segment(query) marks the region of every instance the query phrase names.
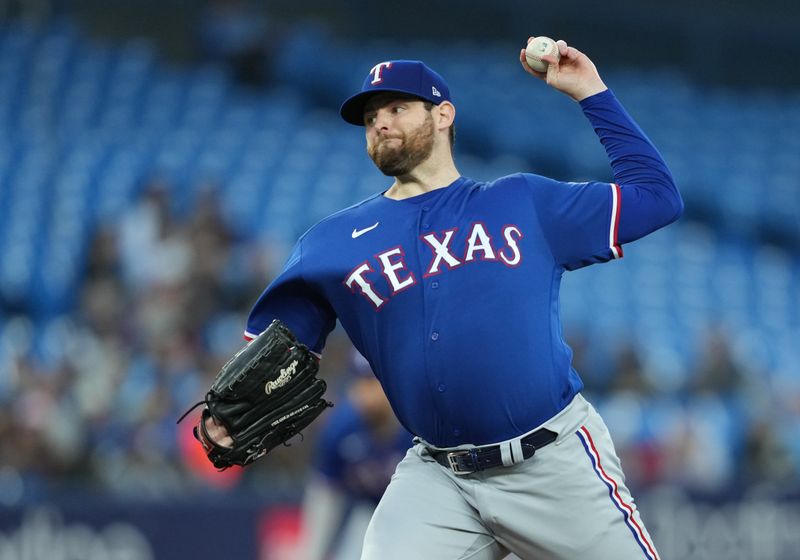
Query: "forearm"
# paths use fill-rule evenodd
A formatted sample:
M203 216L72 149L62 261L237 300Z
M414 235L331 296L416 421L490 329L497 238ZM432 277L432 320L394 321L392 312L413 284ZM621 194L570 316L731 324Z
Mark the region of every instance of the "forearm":
M614 182L619 185L622 199L618 234L620 243L630 242L674 221L680 216L683 210L683 201L666 163L652 143L621 105L611 91L607 90L583 100L580 104L598 136L608 155L613 172Z

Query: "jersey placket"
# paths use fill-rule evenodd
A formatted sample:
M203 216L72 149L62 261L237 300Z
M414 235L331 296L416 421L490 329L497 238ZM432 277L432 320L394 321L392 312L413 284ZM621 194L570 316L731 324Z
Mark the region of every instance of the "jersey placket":
M434 310L438 304L442 279L436 274L428 274L428 267L431 263L431 257L432 248L423 240L423 236L433 231L432 202L428 201L419 208L417 233L418 263L421 274L423 291L423 321L425 326L424 337L424 361L426 369L425 373L433 401L437 403L434 412L436 420L436 437L439 441L445 434L446 427L440 411L446 409L446 395L447 387L443 380L437 377L434 372L441 371L432 361L438 361L436 348L439 344L441 326L434 323Z

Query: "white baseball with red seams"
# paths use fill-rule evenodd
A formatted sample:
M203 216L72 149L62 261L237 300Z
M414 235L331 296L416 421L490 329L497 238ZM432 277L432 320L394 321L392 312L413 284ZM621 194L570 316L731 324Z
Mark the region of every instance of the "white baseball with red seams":
M540 72L546 72L549 64L540 57L550 55L557 57L555 58L560 60L560 54L556 42L551 38L544 36L539 36L530 41L525 49L526 60L529 66L534 70Z

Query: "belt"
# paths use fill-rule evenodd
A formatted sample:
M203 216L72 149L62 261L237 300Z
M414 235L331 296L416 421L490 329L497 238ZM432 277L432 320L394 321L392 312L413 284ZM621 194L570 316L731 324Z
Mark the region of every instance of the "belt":
M466 475L486 469L503 466L501 451L501 445L494 445L449 451L432 451L431 455L439 464L452 470L455 475ZM524 461L534 455L537 450L555 441L558 433L542 428L524 437L520 441Z

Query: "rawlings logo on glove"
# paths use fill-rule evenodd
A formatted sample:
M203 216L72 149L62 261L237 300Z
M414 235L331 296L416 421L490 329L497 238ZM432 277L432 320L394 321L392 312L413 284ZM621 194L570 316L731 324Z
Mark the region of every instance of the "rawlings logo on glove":
M299 433L332 404L322 398L326 389L326 382L318 377L318 359L307 347L297 341L292 332L281 321L275 320L265 331L237 353L219 372L205 399L190 409L206 404L200 423L195 429L195 436L202 444L210 460L217 468L224 469L234 465L246 466ZM230 446L219 445L209 433L205 422L210 418L224 429L233 442Z
M276 380L267 382L265 389L266 394L270 395L272 391L283 386L290 380L292 375L295 373L298 362L295 360L286 368L280 370L280 374Z

